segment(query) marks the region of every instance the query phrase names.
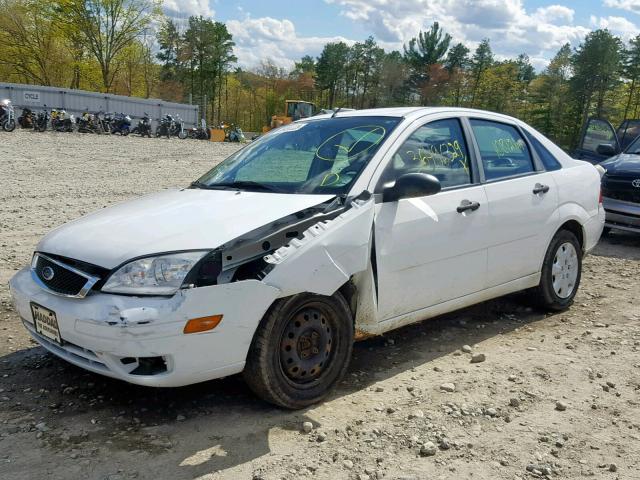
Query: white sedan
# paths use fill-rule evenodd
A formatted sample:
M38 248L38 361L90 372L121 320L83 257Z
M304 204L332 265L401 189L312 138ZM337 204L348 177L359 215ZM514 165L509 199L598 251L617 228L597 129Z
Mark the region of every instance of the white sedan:
M531 127L512 117L476 110L445 108L393 108L342 112L310 118L280 127L240 150L186 188L158 193L101 210L55 229L40 241L30 266L18 272L9 282L16 308L30 334L48 351L87 370L142 385L170 388L243 372L248 385L261 397L282 407L302 408L320 400L347 370L354 341L526 288L539 306L556 311L570 306L579 286L582 256L596 245L603 229L604 213L600 199L600 175L592 165L573 159Z

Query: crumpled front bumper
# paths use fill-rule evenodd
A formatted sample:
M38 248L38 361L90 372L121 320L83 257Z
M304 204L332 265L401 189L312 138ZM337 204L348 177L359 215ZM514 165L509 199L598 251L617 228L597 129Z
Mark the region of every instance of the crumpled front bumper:
M82 299L59 297L43 290L32 280L29 269L25 267L10 280L10 289L16 309L33 338L50 352L82 368L136 384L160 387L175 387L227 376L242 371L254 332L267 309L280 294L280 290L256 280L250 280L221 285L181 290L171 297L139 297L93 293ZM55 312L63 342L62 346L35 332L30 305L31 301ZM183 330L188 319L223 314L222 322L212 331L184 335ZM160 373L144 375L131 373L138 364L130 359L162 356L167 370Z

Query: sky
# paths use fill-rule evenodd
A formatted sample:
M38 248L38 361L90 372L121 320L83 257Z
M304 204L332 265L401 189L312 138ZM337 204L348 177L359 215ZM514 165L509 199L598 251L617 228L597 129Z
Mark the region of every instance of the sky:
M256 67L265 59L270 59L283 68L290 69L295 61L306 55L317 57L326 43L334 41L344 41L349 44L364 40L371 35L387 51L398 50L421 30L427 30L435 20L452 36L454 43L462 42L472 49L484 38L489 38L496 58L514 57L521 53L527 53L536 69L541 70L565 42L577 47L589 31L598 28L606 28L626 41L640 33L640 0L581 0L575 1L507 0L235 0L163 0L166 14L183 20L192 15L201 15L227 24L236 44L235 51L239 66L250 69Z

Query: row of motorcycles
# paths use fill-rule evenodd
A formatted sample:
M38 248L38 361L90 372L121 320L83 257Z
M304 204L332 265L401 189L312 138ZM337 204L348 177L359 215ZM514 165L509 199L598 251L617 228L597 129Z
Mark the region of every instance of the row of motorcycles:
M62 109L47 109L45 104L43 111L35 112L25 106L21 114L16 120L14 108L9 100L0 101L0 128L9 132L14 130L17 124L22 128L42 132L49 128L54 131L63 132L72 132L76 130L80 133L111 134L119 134L123 136L133 134L145 137L174 137L206 140L210 139L210 131L204 123L198 128L185 128L183 120L177 115L166 114L159 120L155 131L153 131L151 118L147 113L133 126L131 116L123 113L107 113L101 112L93 113L86 110L78 118ZM241 129L237 128L229 134L235 139L229 141L241 141L240 137L244 138Z

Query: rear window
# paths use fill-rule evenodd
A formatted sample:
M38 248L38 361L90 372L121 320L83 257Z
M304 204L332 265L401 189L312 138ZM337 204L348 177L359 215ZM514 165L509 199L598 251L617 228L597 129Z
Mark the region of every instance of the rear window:
M545 168L545 170L550 171L558 170L562 167L558 160L554 156L535 136L525 129L524 130L525 134L527 138L530 142L538 156L542 162Z
M488 181L529 173L535 170L529 150L524 140L517 129L511 125L498 122L476 119L470 119L471 126L479 148L486 179Z

